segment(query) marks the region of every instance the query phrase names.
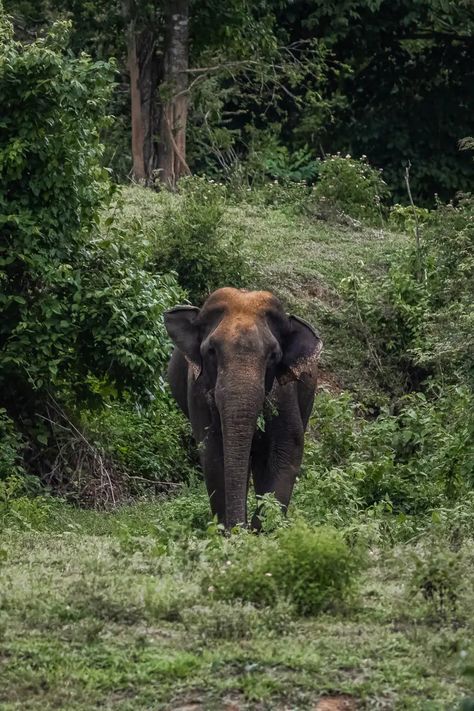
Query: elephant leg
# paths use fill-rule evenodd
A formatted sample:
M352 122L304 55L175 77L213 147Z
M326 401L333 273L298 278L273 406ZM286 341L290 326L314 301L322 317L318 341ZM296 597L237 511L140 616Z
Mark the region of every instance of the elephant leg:
M225 490L224 463L222 439L222 435L220 431L220 426L218 431L211 426L207 432L200 446L201 454L201 461L207 490L211 507L212 515L217 517L219 523L225 524Z
M225 523L225 489L223 443L220 417L215 407L207 401L206 397L197 390L192 391L193 385L191 383L191 392L188 401L193 434L196 441L210 503L212 515L217 517L219 523Z
M281 505L282 509L286 512L290 501L295 481L300 469L304 445L304 429L299 410L296 402L290 402L283 406L276 417L267 423L265 435L259 445L255 449L252 461L252 469L255 492L258 497L268 493L273 493ZM259 530L260 523L258 506L252 521L252 527Z

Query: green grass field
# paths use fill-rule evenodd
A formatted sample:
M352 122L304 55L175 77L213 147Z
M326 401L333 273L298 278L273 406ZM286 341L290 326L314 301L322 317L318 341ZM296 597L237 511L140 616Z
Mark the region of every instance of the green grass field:
M420 598L407 596L405 572L410 547L397 547L384 551L373 548L368 568L362 575L356 596L348 607L312 618L295 617L285 605L269 610L215 600L202 585L211 569L213 538L191 530L164 546L155 525L159 502L125 508L116 514L70 512L61 507L44 532L10 532L2 537L1 597L1 671L0 704L2 709L172 709L193 703L204 709L232 708L267 709L313 709L323 695L351 695L360 709L455 709L457 700L469 690L462 676L462 650L468 648L473 631L472 620L431 621ZM190 507L206 505L202 497L188 493Z

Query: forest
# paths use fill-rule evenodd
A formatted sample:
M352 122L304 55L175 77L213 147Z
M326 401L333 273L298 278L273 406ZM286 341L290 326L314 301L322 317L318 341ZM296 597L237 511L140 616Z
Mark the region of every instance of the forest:
M471 0L259 0L160 0L0 0L0 709L46 709L354 711L359 710L470 711L474 710L474 7ZM287 512L272 493L249 492L249 506L258 511L260 534L243 525L228 531L211 511L191 426L175 402L165 374L173 348L164 315L181 303L200 307L212 291L224 286L273 292L288 311L315 327L325 345L319 360L316 398L305 436L303 461ZM269 425L259 414L257 431Z

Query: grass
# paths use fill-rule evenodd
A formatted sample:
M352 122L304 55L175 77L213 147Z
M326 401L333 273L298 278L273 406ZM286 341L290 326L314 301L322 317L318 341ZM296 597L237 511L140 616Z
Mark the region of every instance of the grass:
M222 709L227 701L242 709L312 709L323 694L345 693L356 698L359 709L454 709L467 684L462 675L460 651L468 647L473 631L472 620L443 625L423 615L420 600L408 600L403 571L393 564L393 551L372 551L373 560L362 581L358 596L349 606L311 618L299 617L286 605L267 610L214 599L202 584L212 566L214 547L224 546L228 556L232 543L190 527L186 535L164 544L158 535L135 535L137 530L147 530L152 509L150 504L127 507L114 513L82 512L58 505L46 531L4 531L0 540L3 557L0 588L0 708L4 711L20 709L78 709L105 708L132 709L173 709L192 702L204 709Z

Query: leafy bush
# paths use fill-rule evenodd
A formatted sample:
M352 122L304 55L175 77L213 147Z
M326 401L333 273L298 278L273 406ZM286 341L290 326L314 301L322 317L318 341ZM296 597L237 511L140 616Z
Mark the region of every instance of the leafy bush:
M42 530L48 527L60 504L58 500L42 493L37 479L25 475L23 470L18 473L11 473L4 479L0 481L0 528L11 527L22 530Z
M17 476L23 473L21 461L22 450L23 444L19 434L15 429L13 421L7 415L4 409L0 407L0 482L10 477Z
M322 209L336 210L352 217L373 220L380 220L382 213L382 207L389 194L387 186L381 175L380 171L370 166L363 157L359 160L349 156L343 157L339 154L330 156L321 161L319 169L319 179L313 189L313 197L317 205Z
M317 176L319 169L319 163L314 157L308 147L306 146L297 150L293 153L289 152L286 146L277 145L265 162L267 171L271 178L283 181L300 182L310 182Z
M396 230L412 234L417 226L420 228L428 224L432 219L433 212L426 208L409 205L401 205L397 203L390 208L388 219L388 225Z
M421 242L419 251L414 243L399 254L392 264L387 275L369 281L356 275L346 280L343 285L350 309L358 317L352 321L368 345L368 358L380 378L392 389L418 386L420 381L430 375L440 376L452 382L464 378L474 385L474 342L473 338L474 300L474 204L471 198L463 197L457 205L441 205L432 213L421 231Z
M222 184L199 177L188 177L179 182L179 195L171 195L165 192L157 193L138 187L124 189L108 219L112 224L111 230L117 241L133 249L135 257L148 272L155 273L174 272L181 287L185 289L191 301L200 304L212 290L224 285L245 286L250 275L250 267L241 251L241 235L237 233L227 233L223 220L226 201L226 189ZM106 223L102 230L110 231Z
M85 54L75 59L68 51L68 23L56 23L43 39L24 45L13 40L10 26L3 20L0 49L0 90L4 112L0 143L0 303L2 318L0 325L0 403L21 429L30 446L25 449L38 474L47 474L61 449L49 426L51 402L66 404L68 410L76 410L78 402L93 398L97 404L103 393L94 386L100 380L103 391L132 392L137 396L156 389L157 380L171 349L162 321L162 312L183 298L174 277L154 275L144 269L129 244L117 242L111 221L99 235L100 215L112 192L107 172L100 166L103 150L98 136L108 119L104 116L114 76L114 66L103 62L93 63Z
M412 600L414 595L422 601L423 615L433 621L459 620L463 618L469 618L473 611L466 608L469 601L465 599L465 593L471 593L470 584L474 559L469 548L460 547L452 548L444 540L432 535L421 540L412 551L408 565L408 574L406 593Z
M192 178L181 181L182 198L177 202L170 203L164 213L160 228L160 242L156 243L153 259L159 271L176 271L179 283L188 293L191 301L199 303L211 292L217 288L225 285L237 287L245 285L248 274L248 267L241 254L239 236L226 234L222 223L225 204L218 186L207 183L204 179Z
M474 469L474 425L472 396L467 389L451 388L440 394L433 392L431 399L420 393L402 398L395 412L383 411L375 420L357 417L355 408L347 396L318 395L312 421L315 439L308 442L305 450L304 469L305 475L296 492L295 502L310 520L316 522L346 523L363 508L382 503L388 505L393 513L405 515L422 514L467 494L473 485L472 473Z
M127 478L132 493L137 493L149 489L159 489L168 483L183 482L191 476L191 464L188 454L189 427L183 415L179 412L167 391L163 392L158 391L157 397L148 405L127 401L123 402L112 400L104 410L83 412L82 419L89 436L100 447L121 464L127 473Z
M217 569L212 579L215 595L222 599L238 599L260 605L272 605L281 597L288 599L299 613L312 615L346 599L353 586L356 574L361 564L360 552L351 550L336 530L323 527L313 529L303 523L296 523L290 527L280 529L273 539L250 540L237 549L237 553Z

